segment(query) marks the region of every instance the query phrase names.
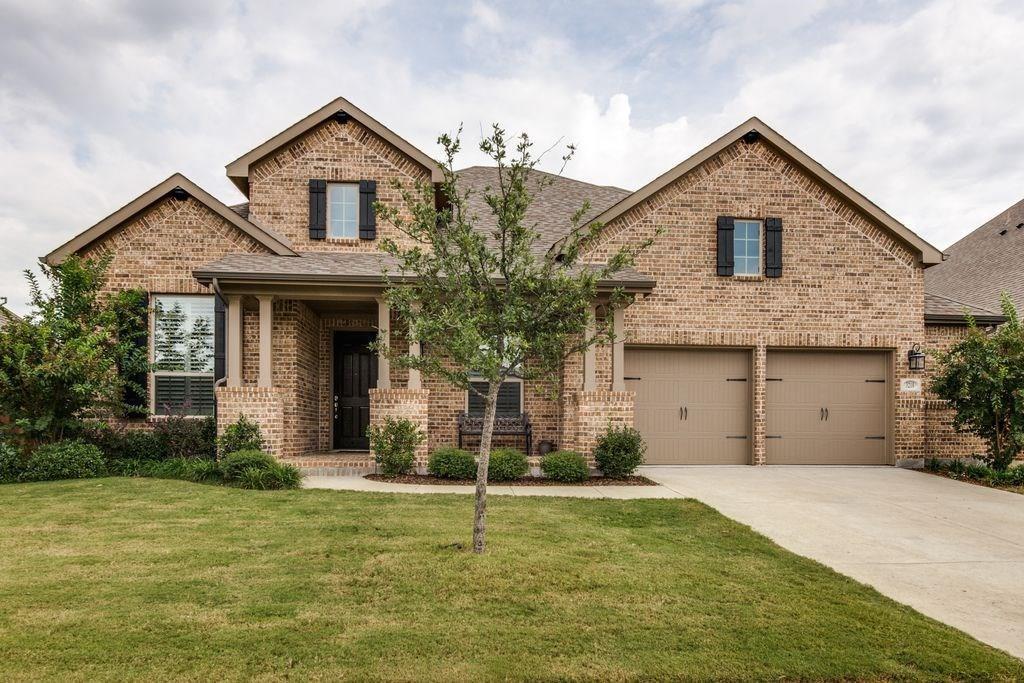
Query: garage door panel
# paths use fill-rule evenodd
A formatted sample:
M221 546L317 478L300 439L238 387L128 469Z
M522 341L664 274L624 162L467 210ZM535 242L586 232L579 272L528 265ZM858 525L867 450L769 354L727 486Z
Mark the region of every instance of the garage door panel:
M771 380L766 387L766 434L770 437L766 442L766 459L769 464L884 464L888 462L886 441L887 369L886 354L880 352L805 351L769 351L767 358L767 375Z
M749 462L750 425L749 400L749 352L730 350L664 348L633 349L626 349L625 375L632 378L627 387L636 392L635 423L647 443L647 464L743 464Z

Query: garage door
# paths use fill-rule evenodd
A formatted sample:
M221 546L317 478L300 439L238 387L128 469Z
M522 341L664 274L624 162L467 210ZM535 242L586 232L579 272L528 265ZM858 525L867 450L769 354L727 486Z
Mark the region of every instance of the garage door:
M767 355L766 413L766 459L769 464L851 464L874 465L887 463L886 428L887 367L886 354L882 352L837 352L769 351Z
M647 443L647 464L746 464L750 462L750 357L748 352L735 350L645 349L625 350L625 372L627 389L636 391L635 423Z

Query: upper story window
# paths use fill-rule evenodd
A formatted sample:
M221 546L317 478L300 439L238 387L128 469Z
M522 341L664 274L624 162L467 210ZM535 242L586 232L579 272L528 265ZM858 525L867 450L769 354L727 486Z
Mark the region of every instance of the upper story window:
M153 377L153 412L158 415L174 414L199 415L212 415L214 406L214 296L162 295L153 297L154 318L152 339Z
M762 225L760 221L736 219L734 223L734 275L751 275L755 276L761 274L761 229Z
M355 183L329 183L328 187L327 206L327 216L328 234L330 238L356 238L358 234L358 228L359 218L358 213L359 185Z

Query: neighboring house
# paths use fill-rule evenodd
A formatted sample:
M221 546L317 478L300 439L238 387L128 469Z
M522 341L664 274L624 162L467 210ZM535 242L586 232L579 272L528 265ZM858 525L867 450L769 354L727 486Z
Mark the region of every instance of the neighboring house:
M2 328L8 323L14 321L21 319L7 308L6 309L7 297L0 297L0 328Z
M909 368L908 351L927 344L924 271L942 260L941 253L754 117L635 192L556 177L531 209L549 256L556 255L574 210L589 199L593 218L608 225L602 237L587 247L586 261L598 264L619 245L664 230L634 268L603 284L595 309L603 317L602 298L617 287L633 295L633 303L612 317L619 343L590 350L565 364L560 395L553 397L545 384L514 381L502 388L502 412L530 414L535 446L545 440L590 454L596 437L609 424L635 424L647 441L649 463L895 464L925 457L925 401L919 385L925 374ZM307 467L368 468L366 426L388 415L406 415L430 436L417 458L422 467L427 450L457 441L457 414L480 407L463 390L397 367L366 349L379 330L391 330L391 315L381 296L384 258L377 246L382 235L401 236L373 215L373 201L399 202L391 183L437 182L440 177L435 161L341 97L227 165L227 174L249 201L230 208L179 174L172 176L44 258L54 264L70 254L111 253L110 288L141 287L150 293L153 312L151 349L158 368L148 380L154 421L175 405L197 414L216 414L220 428L243 413L260 422L273 453ZM497 178L494 168L473 167L459 172L462 183L479 191ZM394 330L391 345L410 343Z

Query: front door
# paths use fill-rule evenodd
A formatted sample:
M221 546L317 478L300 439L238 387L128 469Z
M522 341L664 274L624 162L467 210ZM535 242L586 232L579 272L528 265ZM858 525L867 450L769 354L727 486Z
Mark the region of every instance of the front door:
M371 332L349 332L339 331L334 336L333 427L333 447L339 449L368 450L367 428L369 423L369 389L377 386L377 357L368 347L376 335Z

